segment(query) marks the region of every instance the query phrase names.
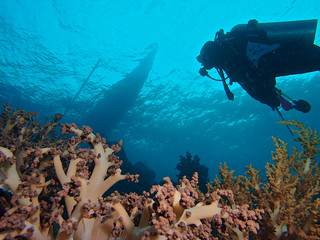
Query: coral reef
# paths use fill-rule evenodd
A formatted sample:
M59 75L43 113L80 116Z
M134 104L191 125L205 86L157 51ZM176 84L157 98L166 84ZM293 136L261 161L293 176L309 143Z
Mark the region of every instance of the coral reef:
M139 175L122 174L121 168L122 162L115 154L121 150L122 141L111 146L98 134L94 134L91 128L85 126L80 129L74 124L58 124L61 115L56 115L43 125L35 119L37 113L29 113L19 109L14 111L6 104L0 118L0 176L1 180L0 199L0 239L53 239L72 239L76 240L99 239L222 239L320 239L320 187L319 183L320 171L317 161L319 150L319 137L317 131L305 127L301 122L291 121L281 123L290 126L298 137L294 139L301 148L294 147L292 151L288 151L288 144L279 139L273 138L276 148L272 155L273 162L266 164L266 180L261 177L260 172L251 165L247 167L246 176L234 176L234 171L229 171L227 164L220 165L220 177L216 177L213 183L208 185L208 192L200 191L198 172L188 177L182 177L176 187L167 176L162 184L153 186L149 192L121 194L117 191L111 192L110 189L116 189L116 183L125 179L136 182ZM59 126L62 135L55 131Z
M208 172L209 168L202 164L200 164L200 159L198 155L195 155L193 159L192 160L192 156L190 152L186 152L186 156L185 157L180 155L180 160L176 167L176 168L179 172L179 174L177 174L178 179L182 179L185 175L188 179L191 178L195 171L196 173L197 171L199 178L199 189L203 192L205 192L207 188L206 185L209 181Z
M154 171L141 161L137 161L133 165L126 155L125 148L122 146L121 150L119 152L115 153L116 156L120 158L123 163L121 166L122 172L133 172L139 175L139 182L122 181L118 183L111 188L110 188L108 192L115 191L115 190L123 194L123 193L127 193L134 192L140 194L142 194L145 190L150 189L151 189L152 186L156 184L156 180L155 179L156 175ZM108 141L109 146L110 145L118 143L116 142L112 142Z
M320 239L320 200L319 195L320 187L319 183L320 179L320 170L316 159L320 150L318 146L319 144L319 133L311 128L307 129L301 122L295 121L285 121L281 123L294 128L293 131L299 136L294 139L301 147L301 152L295 146L290 154L288 150L288 144L279 139L273 138L276 148L272 155L273 163L266 164L266 181L259 176L260 172L252 167L252 165L248 166L246 176L234 177L234 171L229 171L226 164L220 166L220 178L216 177L214 183L208 186L211 192L217 189L227 189L232 190L235 196L235 200L240 204L247 204L252 208L259 208L264 210L263 218L259 221L260 225L260 229L256 235L252 235L251 239L316 239Z
M52 132L58 126L59 114L44 125L34 120L36 113L28 113L19 109L14 111L6 104L4 112L1 116L0 164L1 188L0 200L2 214L0 220L0 239L84 239L204 239L248 239L250 234L257 234L260 227L258 222L262 220L263 210L255 209L249 209L249 204L237 205L231 190L222 190L218 189L207 194L198 194L198 176L196 172L190 181L184 177L175 188L169 178L164 178L165 184L153 186L151 190L140 195L133 193L122 195L117 191L111 194L104 194L119 181L126 179L132 181L137 181L138 175L122 174L120 169L122 162L114 153L120 151L122 142L111 146L98 134L93 134L92 130L88 127L77 128L76 124L62 124L62 133L69 137L64 137Z

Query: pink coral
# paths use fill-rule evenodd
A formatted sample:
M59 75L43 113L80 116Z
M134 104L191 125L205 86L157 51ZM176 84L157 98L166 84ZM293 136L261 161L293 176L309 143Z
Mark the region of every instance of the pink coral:
M250 231L255 234L259 228L258 222L261 217L261 210L249 210L247 205L239 206L235 204L233 193L229 190L218 190L206 195L198 191L198 175L194 175L191 181L185 178L181 180L179 185L175 187L169 178L164 178L165 184L154 186L150 192L146 192L141 196L134 193L123 195L116 192L104 197L105 192L118 182L125 179L136 181L138 176L129 174L123 175L120 168L122 163L113 153L121 149L121 141L117 144L110 147L99 134L93 134L91 128L87 127L80 129L74 124L68 124L62 125L62 133L70 135L69 139L46 136L58 126L56 118L44 126L33 120L35 114L25 112L21 110L12 113L7 109L1 117L1 145L0 149L1 181L11 197L1 199L6 211L0 220L0 238L5 239L23 238L32 239L163 239L204 239L231 238L233 234L239 239L247 239ZM82 148L85 143L89 148ZM58 232L53 230L58 226Z

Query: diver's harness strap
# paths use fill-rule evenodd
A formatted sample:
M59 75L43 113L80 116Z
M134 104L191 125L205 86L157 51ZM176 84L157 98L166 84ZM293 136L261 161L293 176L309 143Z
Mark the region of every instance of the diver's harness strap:
M222 79L216 79L210 76L207 70L204 67L200 69L199 72L201 76L206 76L213 80L218 81L222 81L224 89L229 100L233 101L234 99L234 95L230 90L226 82L226 78L227 79L224 75L223 69L220 69L216 68L216 69L218 73L221 78Z

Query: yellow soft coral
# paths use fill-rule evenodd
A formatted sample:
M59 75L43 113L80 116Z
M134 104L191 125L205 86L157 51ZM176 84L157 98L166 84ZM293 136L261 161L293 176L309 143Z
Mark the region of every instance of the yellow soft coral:
M246 176L234 177L234 171L229 171L225 163L224 169L220 164L220 179L217 177L213 185L209 185L209 190L230 188L234 192L236 200L249 204L250 208L258 208L263 209L265 213L261 222L257 237L253 236L253 239L320 239L320 223L319 218L320 214L319 203L320 184L319 186L320 172L317 160L319 150L319 136L317 131L310 128L309 129L300 122L292 120L293 121L285 121L280 123L291 127L298 137L293 140L297 142L301 145L301 152L295 146L291 152L288 149L288 144L280 139L273 138L276 149L272 154L273 162L267 163L266 168L266 179L264 182L259 175L260 171L255 170L251 165L247 167Z

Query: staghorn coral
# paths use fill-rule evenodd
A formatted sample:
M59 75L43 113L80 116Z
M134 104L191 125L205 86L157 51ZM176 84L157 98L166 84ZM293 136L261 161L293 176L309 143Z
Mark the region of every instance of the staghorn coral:
M262 180L259 175L260 171L255 170L251 165L247 167L246 176L233 177L234 171L228 171L227 165L220 165L220 180L218 177L213 184L208 184L209 192L218 189L229 189L233 190L236 199L242 204L249 204L250 208L259 208L265 211L263 218L260 222L260 229L256 235L252 236L252 239L320 239L320 200L319 195L320 187L319 183L320 177L320 170L316 159L320 150L318 146L319 144L319 133L311 128L308 129L300 122L292 120L279 123L294 127L293 131L299 136L293 140L301 145L302 148L300 152L296 146L290 155L288 149L288 144L281 140L273 137L276 149L272 154L273 163L267 163L266 168L266 180Z
M250 210L248 205L238 206L234 204L231 208L226 199L233 199L232 190L217 190L209 194L198 196L198 177L196 173L190 181L183 178L178 186L174 187L169 178L165 178L162 186L158 185L153 187L150 192L140 196L135 193L121 195L116 192L105 197L101 196L117 182L124 179L136 181L137 175L122 175L120 167L122 162L113 153L119 151L121 147L121 143L109 147L104 139L98 134L94 135L89 127L77 128L75 124L68 124L62 125L62 133L71 136L66 139L49 136L58 125L57 121L52 121L43 126L38 122L34 122L35 113L27 113L22 110L12 111L7 108L1 118L1 138L0 157L2 190L7 193L0 195L1 202L4 212L0 219L0 239L115 239L248 239L249 233L256 234L259 228L258 222L261 218L262 210Z

